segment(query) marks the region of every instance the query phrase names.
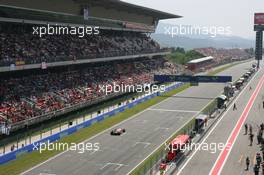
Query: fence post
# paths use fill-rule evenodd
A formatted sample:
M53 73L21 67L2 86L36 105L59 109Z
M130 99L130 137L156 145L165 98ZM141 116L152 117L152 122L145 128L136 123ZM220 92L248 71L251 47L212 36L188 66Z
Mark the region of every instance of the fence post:
M16 149L18 149L18 146L19 140L18 136L17 136Z
M31 133L29 136L29 144L31 144Z
M27 144L28 133L26 132L25 134L24 145L28 145Z

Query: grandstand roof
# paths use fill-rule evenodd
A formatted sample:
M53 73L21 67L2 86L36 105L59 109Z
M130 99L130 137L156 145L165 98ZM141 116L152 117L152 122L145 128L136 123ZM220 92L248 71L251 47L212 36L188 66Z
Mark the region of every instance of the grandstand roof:
M57 13L49 11L31 9L20 7L1 5L0 6L0 20L5 22L4 18L9 19L13 19L13 21L11 20L7 20L5 21L16 22L14 19L30 20L52 22L56 23L75 24L96 25L102 25L102 24L106 27L110 27L115 28L122 27L122 23L118 21L113 21L100 18L96 18L90 17L90 19L88 20L84 20L82 16L72 15L71 14ZM26 24L26 21L22 21L25 22Z
M197 59L192 60L187 63L189 64L193 64L200 63L206 61L212 60L214 58L211 56L207 56L209 57L205 57Z
M92 0L75 0L78 2L83 3L87 3L95 5L106 6L104 7L112 8L129 11L135 13L136 13L153 16L154 17L160 19L178 18L183 17L178 15L168 13L153 9L129 3L118 0L102 0L98 1Z
M159 20L161 19L180 18L181 16L168 13L141 6L128 3L118 0L65 0L62 4L62 0L45 1L41 0L36 0L33 2L29 2L26 0L0 0L0 21L15 22L19 22L23 19L22 23L32 23L39 24L54 23L62 25L71 25L73 24L99 26L107 29L118 30L126 30L144 32L154 32ZM84 9L89 10L89 20L85 19L83 13Z

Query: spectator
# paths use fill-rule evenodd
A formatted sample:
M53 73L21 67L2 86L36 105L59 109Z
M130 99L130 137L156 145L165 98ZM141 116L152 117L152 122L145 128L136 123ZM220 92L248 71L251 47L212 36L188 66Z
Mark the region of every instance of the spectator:
M89 103L97 99L102 99L106 97L106 93L100 92L99 87L113 84L124 85L153 84L153 75L157 73L176 74L178 68L173 65L167 63L167 61L162 58L151 59L147 58L139 58L141 59L122 61L108 62L105 64L100 64L96 63L88 66L81 66L73 68L69 71L65 70L48 71L45 73L36 73L24 76L8 77L3 79L0 88L0 112L8 121L8 123L17 123L27 119L37 117L45 114L51 114L64 108L70 108L73 106ZM114 94L113 90L110 94Z

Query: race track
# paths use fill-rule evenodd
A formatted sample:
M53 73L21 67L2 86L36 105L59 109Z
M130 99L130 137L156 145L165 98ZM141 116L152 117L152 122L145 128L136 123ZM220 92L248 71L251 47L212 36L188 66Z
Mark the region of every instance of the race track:
M90 151L82 154L72 151L65 152L23 173L26 175L38 175L42 174L59 175L71 174L72 175L122 175L126 174L130 171L178 129L182 126L204 107L223 90L224 84L215 84L201 84L197 87L192 87L146 110L114 127L115 128L126 128L127 132L121 136L110 136L110 130L105 131L93 138L86 141L93 143L100 143L100 151ZM233 81L237 79L250 68L252 62L249 62L237 65L221 73L221 75L233 75Z

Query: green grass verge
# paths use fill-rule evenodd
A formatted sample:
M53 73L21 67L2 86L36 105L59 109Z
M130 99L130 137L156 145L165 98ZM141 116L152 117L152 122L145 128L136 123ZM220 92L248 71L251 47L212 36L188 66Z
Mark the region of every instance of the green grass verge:
M185 84L185 85L164 94L164 96L155 97L147 101L137 105L135 107L128 109L121 113L119 113L115 116L106 119L98 123L96 123L89 127L84 128L73 134L65 137L58 142L65 143L78 143L83 141L95 135L100 132L101 132L122 121L127 119L144 110L166 99L167 98L188 88L190 84ZM40 154L39 152L35 151L29 154L24 154L19 157L15 160L3 165L0 165L0 175L15 175L20 173L46 160L52 157L61 152L62 151L57 151L45 151Z

